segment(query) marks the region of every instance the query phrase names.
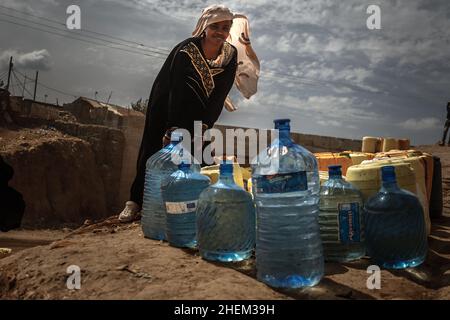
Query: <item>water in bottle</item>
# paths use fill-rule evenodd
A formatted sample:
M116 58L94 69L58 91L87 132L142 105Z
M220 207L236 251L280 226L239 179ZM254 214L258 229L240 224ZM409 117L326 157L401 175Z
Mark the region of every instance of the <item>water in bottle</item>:
M364 221L362 213L363 203L362 196L359 190L350 183L343 180L342 175L341 166L329 166L329 180L323 183L320 190L319 213L319 221L321 237L324 251L325 261L345 262L358 259L365 255L364 236Z
M161 181L177 170L178 164L174 161L176 154L179 154L182 149L179 144L182 140L182 133L175 131L171 135L171 142L153 155L147 160L145 178L143 200L141 224L143 232L145 237L157 240L165 240L166 213L161 194ZM201 167L195 163L192 170L199 172Z
M196 211L200 194L203 190L209 186L210 182L209 178L199 173L192 171L189 164L183 162L178 166L179 170L175 172L161 182L162 197L166 208L166 234L169 244L176 247L187 247L192 248L196 246Z
M382 186L379 193L368 199L364 207L366 219L366 240L367 252L374 264L390 269L401 269L420 265L425 259L427 252L427 240L423 209L416 195L408 191L399 188L397 184L394 166L385 166L381 168L382 178Z
M270 147L259 155L252 173L252 188L257 210L256 268L258 280L274 287L296 288L316 285L322 277L324 272L324 262L322 245L318 221L318 209L320 185L317 160L314 155L302 147L294 143L290 136L290 119L282 119L273 121L280 137L274 139Z
M242 188L235 184L233 176L233 163L225 161L220 164L220 174L218 182L205 189L200 195L197 212L198 247L201 255L206 260L226 262L240 261L250 257L254 248L255 242L255 210L251 195Z

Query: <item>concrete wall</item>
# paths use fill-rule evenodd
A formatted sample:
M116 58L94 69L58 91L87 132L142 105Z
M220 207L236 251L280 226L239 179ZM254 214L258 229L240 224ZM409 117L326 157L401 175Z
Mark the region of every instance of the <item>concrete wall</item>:
M136 165L140 146L144 128L145 120L144 115L141 116L137 115L131 115L124 118L123 123L122 130L124 137L124 147L122 159L122 167L120 183L119 202L123 205L129 198L130 188L135 177L136 173Z
M360 151L362 146L362 141L342 138L331 137L314 135L297 133L292 133L291 136L294 141L312 152L338 152L350 150L355 151ZM235 127L223 125L215 125L214 128L220 130L225 139L226 131L228 129L243 129L244 131L249 128L239 127ZM248 138L246 142L245 154L239 156L245 159L245 165L249 165L250 161L249 157ZM267 138L267 144L268 146L272 138L268 133ZM237 146L237 142L235 139L234 144L234 149L236 154ZM257 133L257 140L259 145L259 129L256 129ZM224 138L224 150L226 150L226 142Z

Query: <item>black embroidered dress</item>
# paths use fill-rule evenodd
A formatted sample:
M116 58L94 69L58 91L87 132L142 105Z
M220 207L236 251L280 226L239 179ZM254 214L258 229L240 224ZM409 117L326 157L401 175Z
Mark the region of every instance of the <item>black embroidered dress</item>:
M201 38L195 37L186 40L177 45L169 55L154 82L149 100L144 131L137 163L137 174L130 191L130 200L142 206L146 162L148 158L162 148L162 139L166 131L172 127L183 128L189 130L193 138L194 121L201 121L211 128L217 120L223 108L225 100L234 82L237 64L237 49L227 42L223 45L221 54L214 62L206 59L201 46Z

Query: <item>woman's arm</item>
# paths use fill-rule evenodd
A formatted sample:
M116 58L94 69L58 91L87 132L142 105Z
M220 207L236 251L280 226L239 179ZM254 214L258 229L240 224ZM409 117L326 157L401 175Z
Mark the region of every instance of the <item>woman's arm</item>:
M177 127L184 127L185 121L183 114L189 113L189 106L183 105L183 94L185 94L186 86L186 77L190 61L189 56L183 52L177 52L171 70L169 86L169 93L167 111L168 114L166 128Z

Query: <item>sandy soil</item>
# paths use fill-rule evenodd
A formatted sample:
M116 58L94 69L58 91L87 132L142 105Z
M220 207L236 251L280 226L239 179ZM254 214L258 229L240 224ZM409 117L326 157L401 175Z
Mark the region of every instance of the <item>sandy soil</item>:
M254 260L230 265L203 261L195 250L183 250L171 247L165 243L144 238L138 223L124 225L119 223L115 216L101 223L85 226L72 232L48 231L28 237L28 242L32 238L40 240L39 246L24 250L16 249L15 253L0 260L0 297L8 299L194 299L450 299L450 218L446 217L435 223L429 240L430 250L426 263L417 268L401 271L381 271L381 290L370 290L366 288L368 260L345 264L327 263L325 277L317 287L301 290L274 290L257 281L255 277ZM81 290L69 291L66 286L67 275L66 270L71 265L78 265L81 270ZM8 238L0 237L0 246L11 242L15 234ZM42 239L50 240L55 237L59 240L46 244Z

